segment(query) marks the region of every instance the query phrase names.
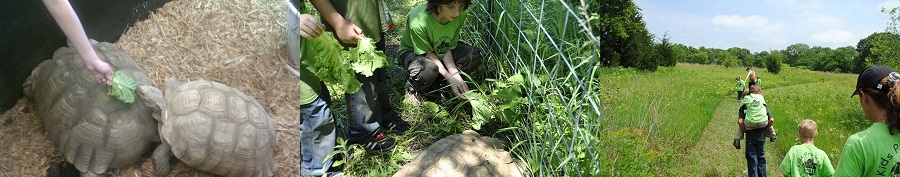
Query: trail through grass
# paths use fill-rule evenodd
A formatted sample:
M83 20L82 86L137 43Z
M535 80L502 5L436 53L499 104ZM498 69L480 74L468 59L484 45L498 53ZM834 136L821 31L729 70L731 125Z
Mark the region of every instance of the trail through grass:
M737 122L736 124L737 111L740 105L735 99L729 98L721 101L709 123L695 146L685 153L685 164L688 164L686 170L680 171L671 171L679 176L747 176L746 159L744 155L746 144L742 140L741 149L734 149L731 143L736 134ZM783 158L785 152L776 143L766 142L765 155L767 162L767 171L769 176L782 176L778 167ZM779 132L786 132L791 130L776 130Z

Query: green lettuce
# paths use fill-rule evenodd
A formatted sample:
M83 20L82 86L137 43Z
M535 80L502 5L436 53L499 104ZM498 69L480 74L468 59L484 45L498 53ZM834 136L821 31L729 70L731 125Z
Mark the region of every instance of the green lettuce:
M345 50L331 32L326 32L317 38L309 39L304 48L304 62L310 70L321 80L336 90L342 91L345 93L352 93L357 91L361 88L362 84L354 77L357 72L367 77L373 75L375 69L383 67L387 63L385 54L381 51L375 50L374 43L371 38L366 37L362 37L358 46Z
M112 78L112 83L108 93L109 96L112 96L125 103L133 103L135 98L135 90L138 84L134 80L134 79L120 71L116 71Z

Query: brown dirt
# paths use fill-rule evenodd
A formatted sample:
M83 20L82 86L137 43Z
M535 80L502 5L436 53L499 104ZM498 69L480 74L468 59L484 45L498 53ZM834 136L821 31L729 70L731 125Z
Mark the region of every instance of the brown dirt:
M152 80L154 86L163 88L167 78L174 77L181 81L204 79L220 82L233 87L256 99L270 115L277 129L276 160L278 167L275 176L297 176L300 157L299 144L298 79L284 69L283 65L288 63L285 45L285 32L284 2L280 0L212 0L208 1L174 0L159 9L146 20L135 24L114 45L131 54ZM43 176L51 162L63 160L44 130L41 121L31 112L27 99L22 98L15 107L0 116L0 148L7 151L0 154L0 176ZM114 176L153 176L152 163L149 159L130 168L111 171ZM189 167L180 162L176 162L169 176L213 176Z

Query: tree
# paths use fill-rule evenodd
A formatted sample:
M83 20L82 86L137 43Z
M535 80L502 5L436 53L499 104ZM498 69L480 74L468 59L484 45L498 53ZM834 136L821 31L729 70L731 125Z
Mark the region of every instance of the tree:
M748 49L736 47L732 47L727 50L730 54L735 56L737 58L738 62L741 66L750 66L753 59L753 55L752 54Z
M678 53L677 53L675 48L669 41L669 36L668 38L666 33L660 39L660 43L656 45L656 52L659 54L660 58L660 65L663 66L675 66L678 60Z
M693 53L688 57L690 62L692 63L707 64L709 64L705 62L708 62L709 58L708 53L704 51L698 51L700 52L695 52Z
M655 53L653 53L652 36L646 28L646 25L640 13L640 8L631 0L608 0L600 2L594 7L598 8L596 19L591 21L596 23L596 30L599 35L598 39L601 45L601 64L608 66L614 66L635 67L646 70L655 70L659 63Z
M766 67L770 73L777 74L781 71L781 68L782 62L785 58L781 51L772 51L765 59L765 63Z
M722 65L724 65L726 67L731 67L738 66L738 59L736 55L729 53L725 53L724 57L722 60Z
M898 47L900 47L900 35L894 33L884 32L876 32L859 41L856 48L858 55L853 61L853 73L861 73L866 68L871 65L883 65L895 68L900 65L896 59L900 56Z
M785 63L786 63L792 66L798 66L798 61L805 55L806 55L810 48L807 44L800 43L796 43L789 46L784 50L784 54L786 55L786 59Z

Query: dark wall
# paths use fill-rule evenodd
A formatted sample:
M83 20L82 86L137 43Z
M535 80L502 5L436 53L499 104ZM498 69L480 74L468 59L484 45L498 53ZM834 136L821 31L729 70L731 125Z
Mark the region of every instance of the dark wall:
M31 71L35 67L42 61L51 58L55 50L66 45L66 38L51 16L41 0L0 0L0 113L4 112L15 104L22 95L22 84ZM84 26L87 37L103 42L115 42L128 28L138 21L146 19L150 12L160 7L171 0L69 0Z

